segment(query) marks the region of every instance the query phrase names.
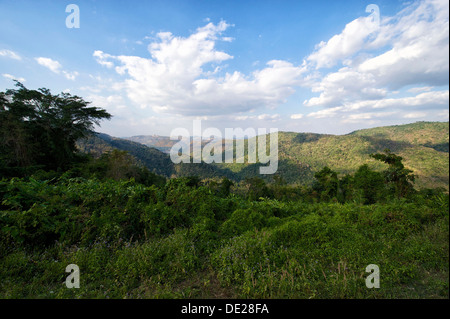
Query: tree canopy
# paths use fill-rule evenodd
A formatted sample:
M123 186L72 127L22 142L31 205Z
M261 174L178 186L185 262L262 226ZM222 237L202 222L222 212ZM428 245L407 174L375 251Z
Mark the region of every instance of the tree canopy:
M93 130L94 124L99 124L102 119L110 119L111 115L106 110L96 107L90 106L90 103L75 95L64 93L53 95L48 89L42 88L35 90L28 89L21 83L16 81L16 89L9 89L4 92L0 92L0 176L11 176L26 175L38 169L53 170L62 170L67 169L76 157L77 151L75 142L79 139L85 137Z

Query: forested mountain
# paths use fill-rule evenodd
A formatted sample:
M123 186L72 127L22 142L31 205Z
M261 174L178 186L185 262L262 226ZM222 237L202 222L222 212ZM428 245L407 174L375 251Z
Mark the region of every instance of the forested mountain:
M335 135L306 133L278 132L279 150L279 165L276 175L280 176L285 183L292 184L303 184L310 185L314 179L314 173L326 166L341 174L354 173L360 165L367 164L373 169L382 170L385 164L373 159L368 155L388 149L403 157L405 166L413 171L416 176L416 187L421 188L445 187L448 191L449 179L449 122L418 122L417 123L360 130L344 135ZM78 144L81 150L97 154L115 148L127 151L134 156L153 172L167 177L196 175L205 178L220 177L224 176L238 182L248 177L260 176L267 181L273 181L273 175L258 175L260 164L239 163L187 164L173 164L168 154L164 154L161 150L168 151L176 141L171 141L169 137L153 136L141 136L128 138L147 144L147 146L131 141L112 137L105 134L98 135Z
M162 176L168 177L172 176L175 172L173 164L170 160L169 156L154 148L151 148L139 143L113 137L106 134L98 133L77 142L77 146L82 152L89 153L97 157L104 153L111 151L113 149L117 149L126 151L133 156L144 165L152 172Z
M169 153L171 148L177 141L175 140L170 140L170 137L166 136L152 135L137 135L139 136L125 137L124 138L124 139L140 143L145 145L151 147L155 148L163 152L168 153Z
M199 176L203 178L209 178L226 176L231 179L238 179L232 172L226 169L222 169L205 163L184 163L176 164L172 163L169 155L155 148L151 147L135 142L124 139L114 137L101 133L97 133L85 139L82 139L77 142L77 146L82 152L89 153L97 157L114 149L126 151L137 159L140 163L144 165L153 173L166 177Z

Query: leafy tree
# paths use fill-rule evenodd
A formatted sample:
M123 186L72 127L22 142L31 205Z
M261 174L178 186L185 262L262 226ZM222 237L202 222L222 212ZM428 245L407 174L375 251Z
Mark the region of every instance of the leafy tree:
M377 202L380 198L382 193L384 189L384 179L382 173L371 170L367 164L363 164L365 165L360 166L358 170L354 175L354 185L356 189L361 191L362 199L364 204L373 204Z
M403 158L393 153L389 149L385 149L384 153L378 153L369 155L375 159L383 162L389 165L388 169L384 171L384 175L385 181L388 186L393 193L398 197L405 197L409 194L413 193L414 189L413 184L415 180L415 175L411 173L414 171L405 168L402 162Z
M329 200L337 196L339 187L339 180L336 172L332 170L327 166L326 166L314 175L316 179L313 185L313 189L321 195L322 200Z
M272 195L264 180L258 177L253 177L249 178L246 178L245 181L248 186L248 191L247 195L248 199L253 200L251 201L259 200L259 198L264 197L270 198Z
M48 89L29 90L22 84L16 81L16 89L10 89L0 93L0 150L1 154L0 161L0 171L1 175L27 174L28 169L42 168L48 170L67 170L73 162L77 160L77 151L75 142L79 139L87 136L92 130L94 124L98 124L103 119L110 119L111 115L103 109L89 106L90 102L86 102L80 97L65 93L53 96Z
M350 174L345 174L339 181L339 185L338 194L337 198L340 203L344 203L348 201L352 201L354 198L354 188L355 190L354 182L354 178L355 177Z
M230 189L234 184L231 180L225 177L223 177L220 184L219 191L219 195L226 197L230 194Z

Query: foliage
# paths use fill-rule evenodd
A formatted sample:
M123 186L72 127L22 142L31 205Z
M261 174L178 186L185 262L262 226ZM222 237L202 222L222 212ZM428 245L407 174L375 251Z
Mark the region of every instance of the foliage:
M88 107L89 103L77 96L73 96L67 93L62 93L58 95L52 95L48 89L30 90L17 81L17 89L10 89L0 95L0 155L0 176L7 176L26 175L30 171L40 168L47 170L66 170L76 158L76 141L86 136L92 129L94 124L99 124L101 119L108 119L112 116L104 110L96 107Z
M387 148L402 158L405 167L414 171L416 188L428 188L443 187L448 190L449 161L448 146L449 126L448 122L419 122L417 123L356 131L346 135L335 135L283 132L278 132L278 169L277 173L287 185L304 185L311 186L315 179L314 174L326 166L337 173L342 175L355 173L361 165L367 164L371 170L382 170L384 166L382 162L371 159L369 155L373 153L380 153ZM139 160L152 172L165 177L198 176L202 178L220 178L225 177L237 183L258 175L259 164L243 163L189 163L172 164L168 155L156 150L161 149L168 150L173 143L168 137L161 137L141 136L132 140L147 143L147 146L127 140L110 137L105 134L97 134L95 138L90 139L87 144L78 143L81 150L99 155L104 150L115 148L127 151ZM272 176L261 176L266 183L272 181Z
M48 90L29 91L19 83L19 89L0 93L1 149L0 167L9 177L0 179L0 298L205 298L218 297L253 298L448 298L449 253L449 196L445 188L414 188L415 175L403 165L403 157L388 151L371 154L380 166L354 161L355 170L343 173L325 164L315 171L313 184L291 185L281 173L270 180L253 176L255 166L244 168L240 179L232 180L216 172L233 175L237 172L201 163L195 166L168 166L159 171L148 169L148 163L165 162L159 151L106 137L110 142L100 145L88 141L78 146L100 151L91 156L75 153L75 139L86 135L93 122L110 116L102 110L87 107L87 102L69 95L52 96ZM65 288L65 266L76 263L81 269L81 289ZM365 284L365 269L370 263L380 266L382 289L368 289ZM289 134L306 148L332 137L310 134ZM168 167L177 172L178 178L167 176ZM195 172L203 172L209 179L204 179ZM328 150L341 155L342 149ZM352 134L350 142L361 138Z
M402 162L402 157L392 153L387 148L383 154L371 154L370 156L389 165L389 168L384 172L385 180L392 187L390 187L395 194L400 197L405 197L414 190L412 184L415 180L415 177L411 170L405 168Z
M8 298L153 298L208 297L213 291L244 298L392 298L405 297L448 298L448 195L438 190L420 191L409 199L392 199L388 202L365 205L354 203L287 201L272 199L249 200L235 195L223 196L189 178L172 179L164 186L146 186L131 180L69 178L62 176L56 179L43 181L20 178L0 182L1 207L0 222L0 255L1 297ZM66 276L64 268L73 262L82 269L82 289L70 290L61 284ZM372 263L378 264L382 272L383 289L371 290L365 287L365 266ZM192 281L199 273L208 274L208 281L202 281L200 288ZM427 289L422 289L422 281L427 283Z

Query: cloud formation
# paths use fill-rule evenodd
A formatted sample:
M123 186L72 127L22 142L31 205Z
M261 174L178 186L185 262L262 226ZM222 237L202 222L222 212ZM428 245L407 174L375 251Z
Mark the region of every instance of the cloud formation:
M22 83L26 81L26 79L22 77L14 77L16 76L9 74L5 73L3 74L2 75L2 76L8 79L15 80L16 80Z
M0 56L1 56L17 60L22 60L21 56L20 56L16 53L14 51L3 49L4 50L0 50Z
M447 0L424 0L408 4L394 16L385 16L381 10L376 20L373 14L357 18L347 24L341 31L325 41L321 41L299 64L274 58L263 65L258 63L261 67L248 75L236 70L231 70L227 66L235 57L217 48L219 43L230 42L234 39L223 34L231 27L225 20L215 24L208 20L206 26L200 27L187 37L176 36L170 32L160 32L154 37L149 37L148 56L115 55L98 50L94 51L93 57L102 66L115 72L121 79L112 85L114 96L121 94L134 104L161 114L174 116L209 117L231 115L234 120L281 121L280 114L259 114L257 110L273 110L285 103L300 87L309 89L312 94L303 101L298 101L298 109L294 109L288 119L300 123L320 119L334 118L342 123L369 123L389 119L422 119L430 115L449 116L443 109L449 102L448 89L449 57L449 5ZM60 65L53 65L54 70L62 69ZM50 60L47 67L51 68Z
M198 29L187 38L177 37L169 32L161 32L157 34L157 40L148 46L150 58L146 58L134 56L114 56L97 50L93 54L99 64L111 68L115 65L115 70L118 74L129 77L120 85L126 92L130 100L144 108L151 107L156 113L166 113L195 116L200 115L215 115L245 112L264 107L274 108L283 102L295 91L294 87L301 83L301 75L305 70L286 61L278 60L272 60L267 63L265 68L255 71L250 75L246 75L238 71L230 72L225 72L221 69L222 63L234 57L215 48L216 41L232 41L229 37L220 36L230 25L223 21L216 25L212 23Z
M78 75L79 75L77 71L70 72L62 69L62 65L57 61L50 58L42 57L38 57L34 59L39 63L37 64L39 64L47 68L54 73L59 74L63 74L67 79L71 80L75 80Z
M446 0L416 1L393 17L382 17L379 28L370 28L368 20L359 18L349 23L340 34L334 36L327 42L322 42L314 52L306 59L310 68L328 68L336 65L341 67L309 83L311 90L320 94L304 101L304 105L310 107L321 107L325 109L310 113L309 116L318 118L328 116L348 118L344 113L366 111L389 107L399 109L414 106L421 109L441 107L448 103L448 91L432 90L436 86L448 86L449 60L449 4ZM416 86L407 90L411 94L427 92L399 99L388 97L398 90L409 86ZM425 116L426 112L407 113L403 118L417 118L421 115ZM367 115L359 118L365 119ZM353 116L355 120L359 117Z

